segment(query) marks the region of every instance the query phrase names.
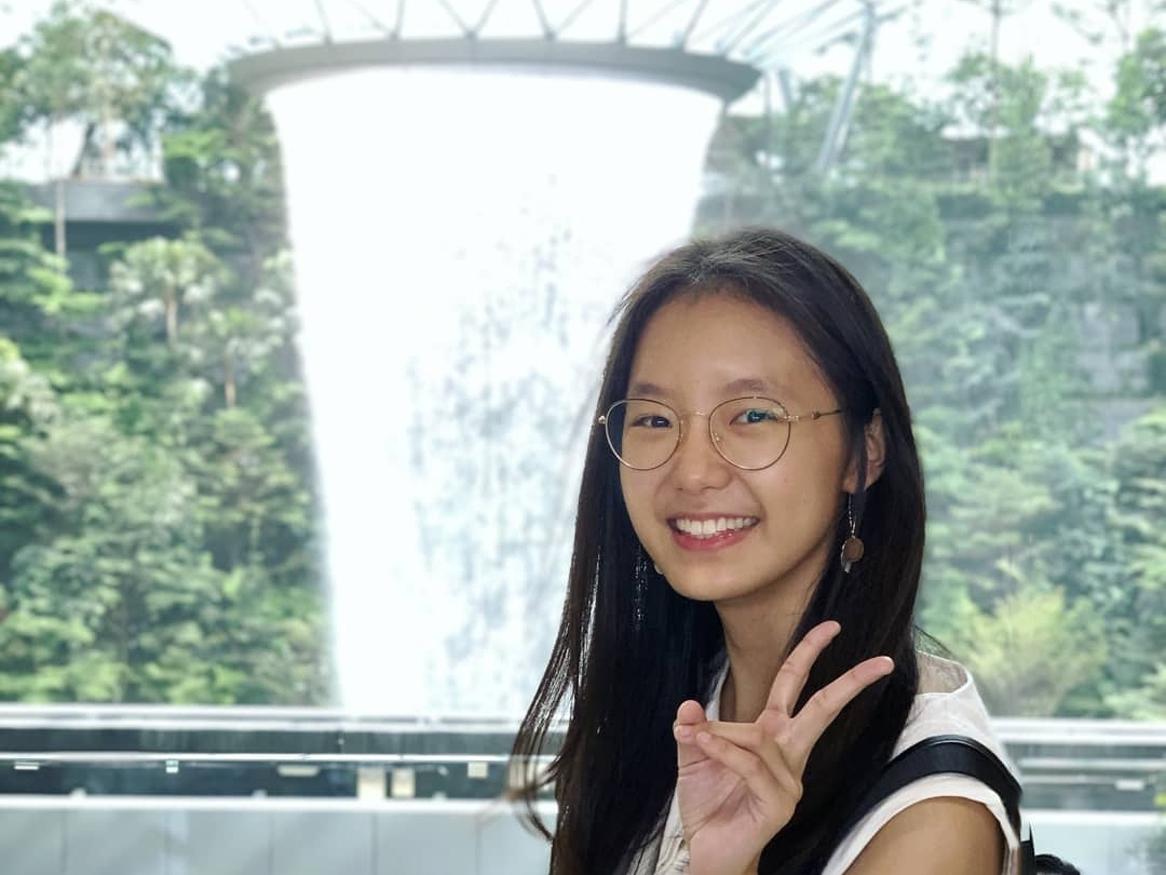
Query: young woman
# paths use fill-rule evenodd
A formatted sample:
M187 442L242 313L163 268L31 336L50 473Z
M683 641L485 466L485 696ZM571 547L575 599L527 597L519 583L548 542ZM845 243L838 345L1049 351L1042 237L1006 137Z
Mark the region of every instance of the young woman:
M907 401L888 337L866 293L845 269L817 249L779 232L752 228L718 240L689 243L659 260L622 300L585 463L565 610L550 661L513 746L519 764L541 753L545 734L569 685L573 697L564 743L541 781L517 792L528 803L552 780L559 813L551 851L551 875L805 873L994 875L1016 871L1018 839L998 795L972 777L927 776L898 791L856 823L849 823L862 795L892 756L923 738L945 734L972 736L1004 759L972 681L958 664L916 653L912 623L924 546L924 490ZM532 825L553 839L530 807Z

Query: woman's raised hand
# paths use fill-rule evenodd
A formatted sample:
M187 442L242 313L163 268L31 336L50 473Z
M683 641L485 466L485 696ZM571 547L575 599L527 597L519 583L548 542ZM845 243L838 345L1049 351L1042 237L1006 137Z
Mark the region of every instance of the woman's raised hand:
M754 871L763 848L790 820L802 794L802 776L812 748L832 721L858 693L893 670L893 661L884 655L863 661L813 695L796 715L792 713L815 660L842 628L836 621L826 621L810 630L779 669L762 714L752 723L706 721L701 703L688 699L679 707L675 729L678 748L678 775L676 789L680 815L690 855L690 875L741 875Z

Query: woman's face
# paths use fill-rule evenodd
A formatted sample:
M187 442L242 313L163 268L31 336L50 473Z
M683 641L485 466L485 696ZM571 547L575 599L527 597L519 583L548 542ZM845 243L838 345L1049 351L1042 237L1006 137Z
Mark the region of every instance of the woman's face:
M854 490L846 471L841 416L792 423L785 454L771 467L753 471L734 467L717 452L710 439L707 416L691 416L694 411L708 413L723 400L756 394L779 400L792 415L834 410L840 405L808 357L802 342L789 323L768 309L731 293L713 293L698 297L682 294L659 309L647 323L634 355L627 396L660 400L681 414L685 435L671 458L661 467L643 471L620 466L622 490L633 527L647 551L676 591L695 600L722 601L773 586L801 598L818 578L835 544L835 521L846 491ZM736 534L697 539L690 534L695 522L722 518L739 525L742 517L748 525ZM758 381L755 389L744 381Z

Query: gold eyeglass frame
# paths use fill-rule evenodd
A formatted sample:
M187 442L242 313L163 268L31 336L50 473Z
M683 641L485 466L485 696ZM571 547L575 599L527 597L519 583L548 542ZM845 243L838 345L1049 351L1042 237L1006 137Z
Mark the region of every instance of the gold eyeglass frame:
M688 416L703 416L707 418L709 438L717 453L728 463L741 470L754 471L764 470L779 462L788 449L793 423L805 420L811 421L843 412L843 408L827 411L814 410L798 415L790 414L784 404L776 399L765 396L753 395L728 399L719 403L707 413L695 410ZM597 417L596 424L603 426L606 442L618 462L631 470L642 471L654 470L668 463L680 447L685 437L685 416L666 403L652 398L635 397L622 399L611 404L605 413ZM741 465L726 456L720 445L722 438L713 431L713 414L723 406L734 402L755 400L773 403L784 412L783 420L788 424L786 441L781 451L773 461L759 467L753 468ZM632 466L624 460L616 449L607 426L611 412L617 405L633 401L644 401L660 405L675 413L679 431L675 445L667 457L657 465L645 468Z

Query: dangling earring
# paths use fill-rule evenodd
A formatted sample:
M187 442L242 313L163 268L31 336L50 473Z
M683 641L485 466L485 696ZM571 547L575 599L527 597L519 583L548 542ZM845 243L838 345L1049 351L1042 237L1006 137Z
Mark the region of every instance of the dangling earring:
M657 574L662 574L662 571L660 567L657 563L653 562L653 567Z
M862 540L856 536L852 504L853 496L852 494L848 496L848 515L850 527L850 533L842 545L840 554L843 572L848 574L853 564L862 559L864 552L864 545Z

